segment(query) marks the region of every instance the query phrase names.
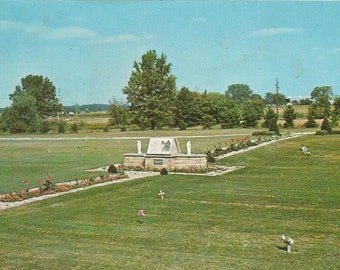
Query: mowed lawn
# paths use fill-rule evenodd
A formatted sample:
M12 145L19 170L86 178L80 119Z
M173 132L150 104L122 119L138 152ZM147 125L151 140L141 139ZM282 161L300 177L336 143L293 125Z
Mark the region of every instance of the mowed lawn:
M0 211L0 269L7 269L339 269L340 244L339 193L339 136L321 136L309 135L279 142L217 161L224 165L244 165L245 168L220 176L172 175L151 177L82 191ZM71 175L84 167L77 163L88 166L101 165L114 159L121 160L121 156L106 159L104 151L115 152L107 148L93 149L88 145L79 150L75 141L69 151L65 145L58 147L54 144L54 151L64 148L62 161L70 157L69 163L75 165L66 168L65 175ZM285 252L280 237L283 232L295 240L291 253ZM48 155L40 157L32 153L38 163L45 163L46 170L42 174L59 174L47 165ZM142 224L137 223L137 212L144 208L146 215ZM305 156L299 149L302 143L308 147L313 155ZM131 151L132 141L121 146L119 151ZM165 199L161 200L157 194L162 189L165 193ZM86 150L76 156L72 152ZM90 158L84 153L88 149L88 154L94 155ZM1 186L5 185L5 179L1 179Z

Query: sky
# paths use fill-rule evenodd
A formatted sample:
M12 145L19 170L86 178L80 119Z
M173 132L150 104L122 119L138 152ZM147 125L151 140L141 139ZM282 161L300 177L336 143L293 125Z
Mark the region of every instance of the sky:
M14 92L16 86L21 84L21 79L30 74L46 76L57 89L57 96L64 105L106 103L110 100L126 98L122 91L129 81L134 61L140 62L143 54L150 50L155 50L158 55L165 54L168 62L172 65L171 73L176 77L177 90L184 86L193 91L225 92L229 85L239 83L248 85L253 92L262 96L269 92L275 93L276 77L279 82L279 92L288 97L309 97L314 87L327 85L332 87L334 95L340 95L340 2L334 1L196 1L64 1L0 0L0 107L6 107L11 105L8 95Z

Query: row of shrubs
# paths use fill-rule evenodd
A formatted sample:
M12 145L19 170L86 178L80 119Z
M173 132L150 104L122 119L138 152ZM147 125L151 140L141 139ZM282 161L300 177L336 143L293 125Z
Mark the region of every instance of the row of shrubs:
M316 135L331 135L329 134L334 135L340 135L340 130L332 130L330 134L329 131L325 130L318 130L316 133Z
M262 143L280 139L282 138L291 136L291 134L287 134L279 135L273 132L262 131L260 132L254 132L251 137L247 136L243 138L233 139L231 139L231 142L219 142L217 146L214 146L214 149L206 152L208 162L214 162L216 161L216 157L235 151L246 149L250 147L258 145Z

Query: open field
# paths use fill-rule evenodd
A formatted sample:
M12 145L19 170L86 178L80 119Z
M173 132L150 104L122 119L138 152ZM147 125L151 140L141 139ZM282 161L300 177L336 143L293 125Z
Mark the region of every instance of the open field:
M338 149L339 137L309 135L276 143L218 161L219 164L242 165L247 168L217 177L181 175L158 176L86 190L0 211L0 269L289 269L337 269L340 246L339 187L340 172L337 168L340 160ZM24 141L1 141L2 148L9 144L4 153L12 158L12 162L1 161L2 166L9 166L1 168L1 189L16 187L22 183L22 179L13 185L7 184L21 174L34 176L51 174L55 179L71 177L86 168L122 160L121 153L134 150L135 139L114 141L108 145L106 140ZM194 138L193 147L205 148L217 143L223 137L204 138ZM295 240L291 253L286 253L280 240L281 233L285 233ZM137 223L137 209L145 209L146 215L143 224ZM299 149L302 143L307 145L313 155L305 157ZM157 195L160 189L165 190L165 200L160 200ZM48 156L47 146L55 156ZM80 150L76 147L80 144L84 145ZM16 159L22 163L15 165Z

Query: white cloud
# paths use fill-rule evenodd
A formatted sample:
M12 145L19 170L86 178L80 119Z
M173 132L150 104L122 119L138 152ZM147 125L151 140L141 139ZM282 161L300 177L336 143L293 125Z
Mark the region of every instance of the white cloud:
M137 39L137 37L133 35L129 34L123 34L119 35L113 35L105 37L103 37L97 40L98 42L103 43L114 43L128 41L133 41Z
M255 31L251 33L251 36L272 36L276 35L293 33L297 32L301 32L303 30L299 28L286 28L282 27L284 28L270 28L260 29Z
M88 39L97 38L98 34L95 32L84 28L78 27L64 27L66 28L62 28L52 29L52 30L48 35L49 38L54 39L58 39L58 40L62 39L79 38L84 39Z
M140 40L148 40L154 37L151 35L141 36L141 37L129 34L125 34L113 35L104 37L100 36L97 32L84 28L75 26L64 27L60 28L53 28L40 24L26 25L20 22L10 21L0 21L0 29L6 30L13 29L27 33L32 35L36 38L55 40L78 39L84 39L95 42L104 43L111 43L126 42Z
M102 43L109 43L128 42L132 42L136 41L147 42L150 40L155 38L155 36L153 35L141 35L141 36L129 34L122 34L118 35L113 35L99 38L95 40L95 42Z
M95 32L84 28L72 26L70 27L57 28L53 28L40 24L26 25L20 22L10 21L0 21L0 29L13 29L27 33L33 34L37 37L49 39L57 39L57 40L73 38L94 38L98 36Z

